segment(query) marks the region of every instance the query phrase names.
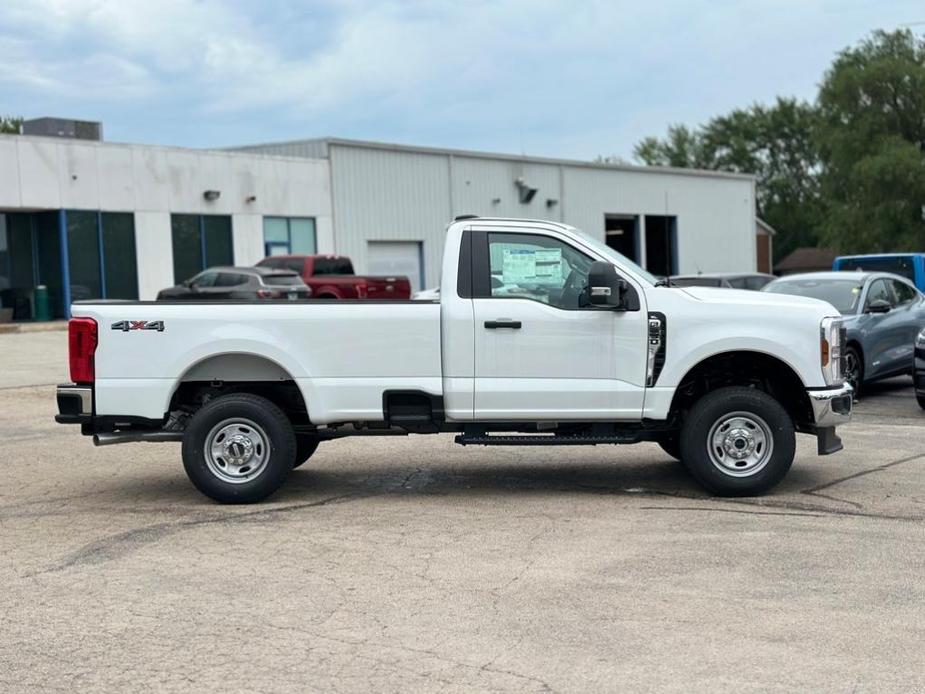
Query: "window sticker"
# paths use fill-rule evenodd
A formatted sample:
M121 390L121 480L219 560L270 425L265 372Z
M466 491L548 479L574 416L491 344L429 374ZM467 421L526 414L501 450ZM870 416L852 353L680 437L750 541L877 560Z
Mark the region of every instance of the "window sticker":
M539 250L523 249L504 249L502 260L502 279L505 284L530 283L553 283L562 280L562 249L543 249Z
M536 279L546 281L560 280L562 277L562 250L558 248L554 249L539 250L535 251L536 267Z

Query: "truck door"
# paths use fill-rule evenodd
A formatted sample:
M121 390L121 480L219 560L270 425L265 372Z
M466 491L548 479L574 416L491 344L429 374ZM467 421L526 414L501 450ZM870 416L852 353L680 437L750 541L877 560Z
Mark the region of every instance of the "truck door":
M476 420L638 420L643 410L647 319L644 303L640 311L620 312L591 307L587 299L588 272L594 257L548 231L524 232L473 232L472 257L474 340L474 415Z

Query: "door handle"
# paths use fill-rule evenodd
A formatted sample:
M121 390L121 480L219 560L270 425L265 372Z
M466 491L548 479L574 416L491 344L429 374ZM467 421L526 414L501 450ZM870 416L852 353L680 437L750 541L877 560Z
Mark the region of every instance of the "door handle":
M484 326L487 329L520 329L522 325L521 321L517 321L506 319L498 319L500 320L485 321Z

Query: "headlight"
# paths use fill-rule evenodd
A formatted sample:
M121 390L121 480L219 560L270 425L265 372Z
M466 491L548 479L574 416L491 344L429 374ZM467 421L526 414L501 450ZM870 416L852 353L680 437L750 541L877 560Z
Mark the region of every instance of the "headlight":
M918 334L915 340L915 346L921 348L925 349L925 328L923 328Z
M820 354L822 371L825 383L830 386L841 385L844 381L842 361L845 338L845 330L842 319L838 317L827 317L822 320L820 330Z

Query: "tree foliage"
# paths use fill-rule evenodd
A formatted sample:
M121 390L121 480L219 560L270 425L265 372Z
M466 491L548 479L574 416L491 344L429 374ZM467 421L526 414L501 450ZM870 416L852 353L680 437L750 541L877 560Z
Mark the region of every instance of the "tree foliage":
M857 46L840 52L821 84L818 101L821 124L818 137L825 165L821 178L829 212L821 227L823 241L840 250L857 252L925 250L925 222L922 217L925 197L925 42L906 30L889 33L878 31Z
M757 178L757 213L778 231L774 246L777 259L795 248L820 243L848 253L888 250L925 250L925 155L925 42L906 30L893 32L875 31L868 39L841 52L825 74L815 104L781 97L771 106L755 105L718 116L698 128L672 125L664 138L646 137L633 149L636 160L649 165L700 168L754 173Z
M779 98L773 106L755 105L717 117L695 130L679 125L670 127L664 139L649 137L641 141L634 150L635 159L648 165L721 170L756 174L757 179L757 213L780 233L775 240L775 253L781 256L802 245L813 245L821 213L818 176L819 154L813 135L817 113L811 105L792 99Z
M0 116L0 134L20 134L20 126L24 119L20 117L4 116Z

